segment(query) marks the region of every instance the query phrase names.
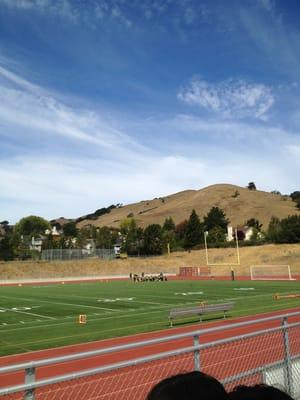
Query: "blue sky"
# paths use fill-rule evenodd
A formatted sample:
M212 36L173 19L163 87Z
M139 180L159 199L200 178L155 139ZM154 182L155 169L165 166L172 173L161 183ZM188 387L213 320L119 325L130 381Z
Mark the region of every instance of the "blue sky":
M299 189L300 145L300 3L295 0L209 0L0 0L0 219L15 222L25 215L40 215L50 219L61 216L76 217L114 203L125 204L161 196L187 189L198 189L216 183L229 183L246 186L249 181L254 181L259 190L277 190L287 194Z

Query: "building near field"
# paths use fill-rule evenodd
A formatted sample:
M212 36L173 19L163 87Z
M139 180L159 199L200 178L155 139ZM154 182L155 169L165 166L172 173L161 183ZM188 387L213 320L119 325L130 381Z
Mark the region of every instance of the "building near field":
M29 245L29 249L32 250L36 251L41 252L42 248L43 241L43 237L41 236L35 236L37 237L32 237Z
M238 235L238 240L251 240L251 239L253 235L254 231L253 227L244 226L242 227L238 227L234 228L234 227L228 225L227 228L227 238L226 236L227 241L230 241L235 240L235 232L237 229ZM258 232L258 236L261 236L261 234L262 233Z

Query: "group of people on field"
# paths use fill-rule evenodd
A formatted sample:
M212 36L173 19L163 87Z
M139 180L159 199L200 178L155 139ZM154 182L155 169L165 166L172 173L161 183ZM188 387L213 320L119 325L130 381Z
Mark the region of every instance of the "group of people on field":
M169 377L164 379L154 386L152 387L145 400L293 400L293 398L283 391L275 387L264 384L258 384L250 386L238 386L231 391L227 392L222 384L218 380L211 376L198 371L188 372Z
M130 273L129 275L130 281L131 279L134 283L139 282L147 282L149 281L154 282L163 281L167 281L167 278L162 272L156 275L152 274L146 274L143 272L142 271L141 275L135 274Z

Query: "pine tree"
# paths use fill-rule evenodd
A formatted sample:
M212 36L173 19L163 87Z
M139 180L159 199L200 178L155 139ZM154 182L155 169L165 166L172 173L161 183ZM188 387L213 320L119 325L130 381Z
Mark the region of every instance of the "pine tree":
M197 214L195 210L193 210L190 216L187 224L185 236L184 241L184 247L188 249L193 247L201 243L202 242L203 232L203 227Z
M163 246L162 233L162 229L160 225L158 224L152 224L148 226L147 226L144 231L144 252L149 255L151 254L155 255L158 254L162 254Z
M220 227L225 233L227 230L228 220L224 211L218 207L212 207L208 213L204 218L204 222L205 230L208 231L216 227Z
M273 241L271 242L276 242L278 238L278 235L280 231L280 220L278 217L272 216L268 226L267 236L268 240Z
M175 231L175 224L172 218L173 217L168 217L170 218L166 218L163 225L163 230L166 231Z

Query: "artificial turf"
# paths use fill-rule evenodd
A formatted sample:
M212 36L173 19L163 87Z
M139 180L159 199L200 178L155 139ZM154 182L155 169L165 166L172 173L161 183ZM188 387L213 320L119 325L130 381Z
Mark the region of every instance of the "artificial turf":
M21 286L0 286L0 356L65 345L169 328L168 313L171 308L198 304L204 301L215 303L233 301L235 305L233 310L229 312L229 318L291 308L299 306L299 298L291 298L279 300L273 300L274 293L285 294L300 294L300 283L296 281L195 281L178 281L134 283L130 281L115 281L86 283ZM86 314L88 322L84 325L78 325L78 314ZM203 317L204 322L222 318L221 314L209 315ZM178 326L189 323L194 323L198 320L192 317L184 321L175 321Z

